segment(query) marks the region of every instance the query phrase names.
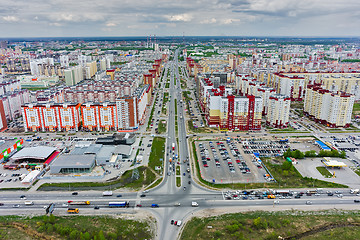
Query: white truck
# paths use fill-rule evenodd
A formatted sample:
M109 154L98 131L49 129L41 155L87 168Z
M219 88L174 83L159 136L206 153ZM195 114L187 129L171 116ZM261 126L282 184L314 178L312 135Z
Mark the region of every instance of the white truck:
M101 194L104 196L112 196L113 194L113 192L111 191L105 191Z
M358 194L360 190L358 189L350 189L350 193L353 194Z
M194 207L198 207L199 206L197 202L192 202L191 206Z
M25 201L25 205L30 206L28 205L33 205L35 203L32 201Z

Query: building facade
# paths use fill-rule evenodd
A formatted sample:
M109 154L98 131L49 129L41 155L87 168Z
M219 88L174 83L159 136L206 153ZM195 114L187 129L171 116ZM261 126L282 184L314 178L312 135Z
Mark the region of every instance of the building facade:
M270 96L268 106L268 111L266 117L266 124L272 127L279 128L284 128L288 127L289 121L290 105L291 101L290 97L282 95L276 94Z
M321 88L321 84L308 85L306 91L306 95L304 103L304 113L308 116L313 119L317 122L327 125L329 127L348 127L351 123L351 118L353 107L355 100L354 95L342 92L332 92L329 90Z

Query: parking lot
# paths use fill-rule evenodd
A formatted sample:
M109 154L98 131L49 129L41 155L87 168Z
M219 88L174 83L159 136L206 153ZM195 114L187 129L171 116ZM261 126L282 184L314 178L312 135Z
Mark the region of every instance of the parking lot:
M237 141L229 140L227 141L200 141L196 142L198 158L202 178L209 182L222 183L230 183L265 182L264 175L267 172L256 162L252 161L252 155L245 155L243 151L239 148L239 144Z
M270 141L263 141L244 140L242 143L243 150L245 154L249 154L256 153L261 157L271 157L282 156L285 151L289 148L289 145L287 140Z

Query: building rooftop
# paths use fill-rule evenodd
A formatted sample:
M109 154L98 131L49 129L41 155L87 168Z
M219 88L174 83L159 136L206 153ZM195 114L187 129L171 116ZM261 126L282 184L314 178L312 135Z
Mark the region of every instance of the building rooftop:
M13 161L14 160L27 159L35 159L44 160L50 156L56 149L55 147L42 146L38 146L36 147L32 147L24 148L19 151L12 156Z
M59 157L50 165L51 173L58 173L60 172L62 168L91 168L94 166L95 160L95 155L63 155Z

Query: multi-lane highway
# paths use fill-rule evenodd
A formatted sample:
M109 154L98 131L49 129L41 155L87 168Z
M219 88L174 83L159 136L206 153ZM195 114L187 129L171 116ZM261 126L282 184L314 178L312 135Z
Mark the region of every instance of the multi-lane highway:
M217 208L227 208L235 211L241 209L274 209L283 207L303 209L310 208L332 208L345 207L353 209L360 209L360 203L354 203L354 199L360 198L345 192L342 198L323 194L319 196L305 196L300 199L280 199L275 201L271 199L239 200L225 200L223 192L206 189L198 185L186 171L191 166L183 160L190 159L187 138L187 133L185 125L185 112L181 102L182 94L179 71L178 57L179 49L174 54L174 60L166 64L167 70L170 74L170 84L169 93L170 99L168 107L168 130L166 134L166 149L163 180L161 184L151 190L142 197L142 193L121 193L121 197L114 196L104 197L97 191L84 191L75 196L68 192L3 192L0 196L0 203L4 203L0 208L0 214L41 214L45 212L44 207L50 203L55 203L55 214L66 214L66 202L71 201L90 201L92 205L84 206L78 206L81 214L93 215L98 214L111 214L132 213L140 211L150 211L157 220L157 239L176 239L181 228L170 225L170 220L186 220L196 211ZM129 208L109 208L108 203L112 201L129 201ZM176 187L176 167L175 154L180 160L181 187ZM20 199L20 195L26 195L27 200L34 201L33 205L25 206L24 199ZM198 207L190 206L193 201L199 203ZM160 208L151 208L151 204L158 204ZM250 133L255 136L263 136L263 133ZM175 116L177 117L178 131L174 128L176 124ZM175 151L171 150L173 142L175 146ZM178 106L175 112L175 102ZM305 202L311 200L311 205ZM94 206L100 206L97 211ZM244 134L234 133L236 135L246 135ZM198 134L198 136L205 136L205 134ZM21 205L15 209L16 204ZM286 132L286 136L292 135Z

